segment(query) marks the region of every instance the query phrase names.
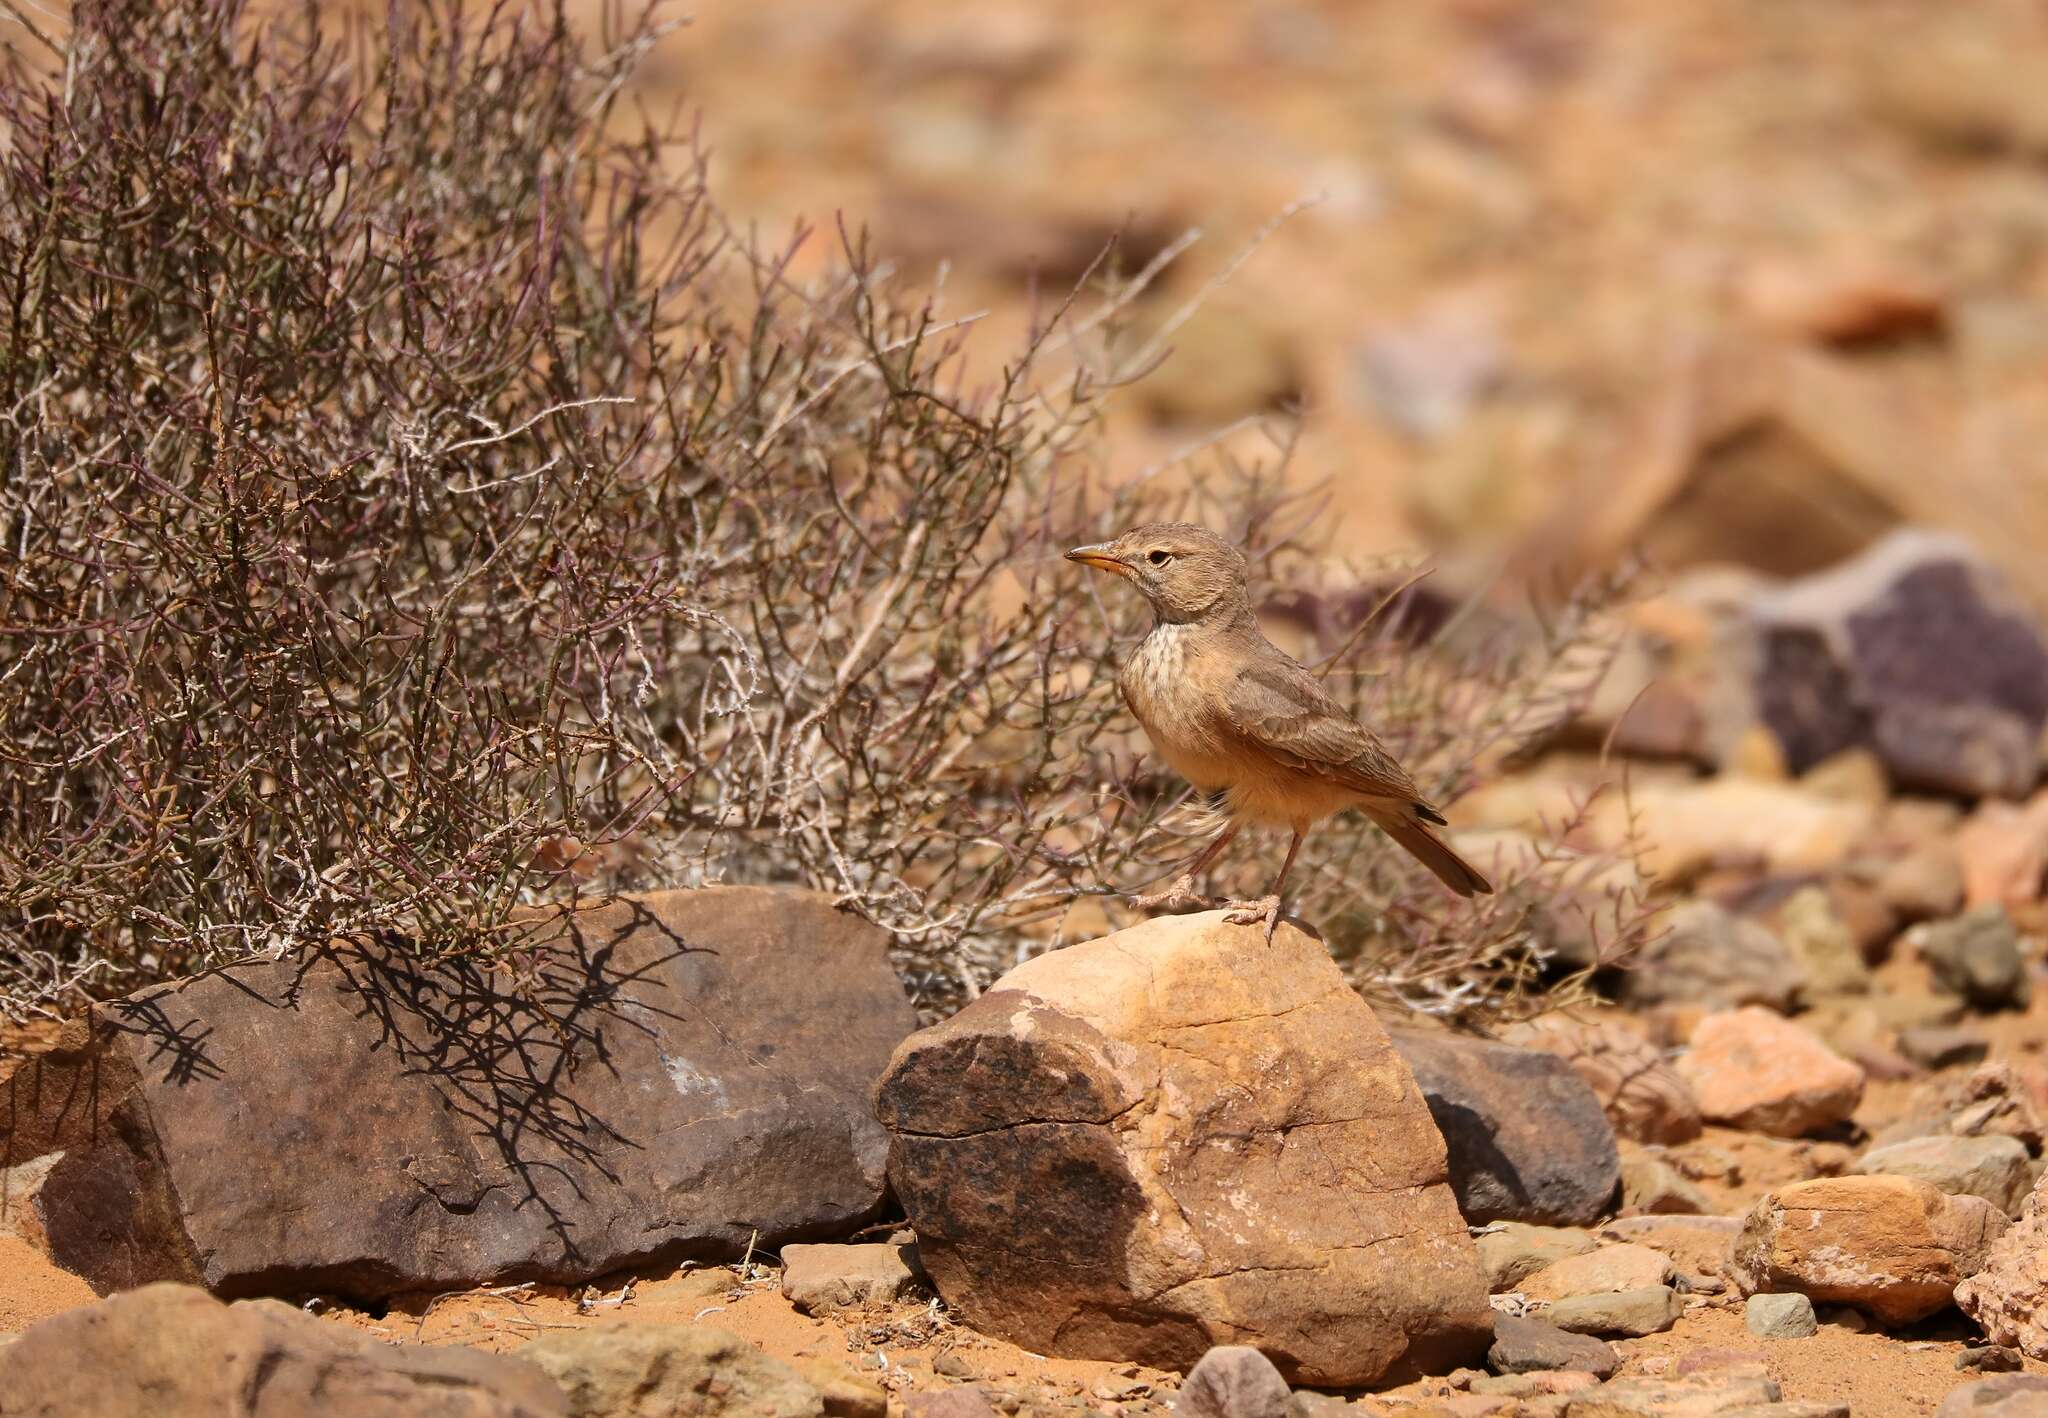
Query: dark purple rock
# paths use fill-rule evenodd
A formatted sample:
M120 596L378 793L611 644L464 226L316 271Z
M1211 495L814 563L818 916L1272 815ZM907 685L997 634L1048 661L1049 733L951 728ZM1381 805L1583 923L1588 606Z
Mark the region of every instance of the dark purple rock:
M1987 565L1955 538L1910 530L1894 533L1849 562L1762 595L1752 610L1761 643L1755 695L1760 716L1783 746L1795 774L1848 747L1869 746L1879 755L1897 786L1970 796L2025 796L2040 777L2039 747L2048 716L2048 637Z

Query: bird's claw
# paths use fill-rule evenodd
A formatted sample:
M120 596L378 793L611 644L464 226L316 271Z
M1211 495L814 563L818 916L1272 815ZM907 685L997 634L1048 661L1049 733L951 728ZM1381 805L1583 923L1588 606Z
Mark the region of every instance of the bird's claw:
M1281 898L1276 894L1253 900L1236 900L1226 903L1226 922L1240 925L1264 925L1267 942L1272 943L1281 913Z
M1195 891L1192 876L1183 875L1161 892L1135 894L1129 898L1133 906L1144 911L1172 913L1212 909L1214 902Z

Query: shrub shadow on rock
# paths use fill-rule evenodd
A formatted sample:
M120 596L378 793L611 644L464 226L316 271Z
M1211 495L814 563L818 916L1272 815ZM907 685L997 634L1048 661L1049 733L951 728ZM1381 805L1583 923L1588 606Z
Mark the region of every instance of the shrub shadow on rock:
M533 912L527 936L488 965L471 959L426 964L401 941L340 942L290 961L234 966L98 1007L85 1046L22 1068L6 1085L12 1109L0 1115L0 1166L62 1152L36 1200L51 1256L106 1291L159 1279L188 1279L224 1295L320 1291L364 1298L516 1278L571 1283L641 1262L736 1256L756 1234L763 1245L843 1234L877 1213L883 1198L887 1140L866 1110L866 1090L914 1019L875 932L810 892L715 887L620 899L584 912Z

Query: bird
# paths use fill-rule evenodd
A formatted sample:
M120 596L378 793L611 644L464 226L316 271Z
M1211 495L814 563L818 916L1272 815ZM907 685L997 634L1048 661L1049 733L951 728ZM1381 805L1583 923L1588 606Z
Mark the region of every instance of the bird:
M1143 910L1178 911L1212 906L1194 884L1246 824L1287 826L1293 838L1268 896L1224 903L1233 924L1263 924L1269 944L1280 921L1285 884L1311 825L1342 810L1357 808L1461 897L1492 893L1492 885L1437 834L1448 823L1381 742L1326 693L1312 672L1267 640L1251 610L1246 559L1232 543L1193 523L1171 522L1137 526L1106 542L1073 547L1064 558L1127 581L1148 601L1154 625L1122 666L1117 680L1121 696L1159 755L1194 787L1220 806L1226 821L1221 831L1165 890L1131 898Z

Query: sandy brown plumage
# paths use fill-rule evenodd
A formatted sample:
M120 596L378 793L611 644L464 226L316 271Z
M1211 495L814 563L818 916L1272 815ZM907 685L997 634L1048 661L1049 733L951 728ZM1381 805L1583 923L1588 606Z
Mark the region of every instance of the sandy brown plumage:
M1138 898L1141 905L1170 908L1198 902L1193 882L1246 822L1289 826L1294 837L1271 895L1256 902L1233 903L1237 917L1263 919L1271 935L1280 914L1280 893L1309 825L1344 808L1357 807L1461 896L1492 891L1490 884L1435 834L1445 820L1376 737L1326 694L1313 674L1265 639L1250 609L1244 558L1233 547L1197 525L1169 523L1138 527L1107 543L1073 549L1067 557L1130 580L1154 607L1156 624L1124 666L1118 681L1124 698L1162 758L1199 789L1222 796L1229 825L1167 891Z

